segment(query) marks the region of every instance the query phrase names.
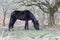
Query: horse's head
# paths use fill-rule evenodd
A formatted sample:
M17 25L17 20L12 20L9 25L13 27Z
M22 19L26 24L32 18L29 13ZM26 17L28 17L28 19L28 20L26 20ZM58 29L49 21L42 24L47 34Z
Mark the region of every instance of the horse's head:
M39 26L38 19L35 24L36 25L34 25L36 30L39 30Z

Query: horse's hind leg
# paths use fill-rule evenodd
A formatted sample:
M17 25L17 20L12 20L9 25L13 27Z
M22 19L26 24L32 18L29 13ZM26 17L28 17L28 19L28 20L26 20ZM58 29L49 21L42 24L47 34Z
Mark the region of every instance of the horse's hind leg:
M25 30L28 30L29 29L28 25L28 21L26 21L25 24Z
M10 30L11 29L12 29L16 20L16 18L12 16L11 15L9 26L9 32Z

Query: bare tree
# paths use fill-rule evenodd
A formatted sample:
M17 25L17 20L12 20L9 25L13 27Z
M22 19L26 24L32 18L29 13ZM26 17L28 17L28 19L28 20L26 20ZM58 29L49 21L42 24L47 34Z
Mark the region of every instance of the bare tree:
M58 9L60 6L60 0L52 0L54 1L51 0L51 2L48 0L46 0L43 2L39 0L30 0L33 2L29 3L26 4L25 2L23 5L30 6L34 5L39 7L44 13L48 13L50 17L49 20L50 18L49 25L52 26L55 24L54 16L54 13L58 11Z
M7 11L5 9L5 12L3 7L4 15L3 22L3 26L5 26L5 25L6 13Z
M41 7L39 8L43 10L41 11L48 13L49 13L50 18L49 25L51 25L55 24L54 15L54 13L58 11L58 9L60 6L60 1L56 0L54 0L56 1L51 3L51 5L48 0L44 0L47 2L41 2L43 6L44 4L44 6L48 8L43 9L44 7L43 8ZM47 10L46 11L46 9L47 9Z
M3 22L3 26L5 26L5 21L7 13L7 11L11 9L14 10L19 8L18 5L20 4L15 3L14 0L12 0L10 3L9 0L1 0L0 5L2 8L4 15Z
M7 1L5 1L1 0L1 5L0 5L2 8L4 15L3 22L3 26L5 26L5 21L7 9Z

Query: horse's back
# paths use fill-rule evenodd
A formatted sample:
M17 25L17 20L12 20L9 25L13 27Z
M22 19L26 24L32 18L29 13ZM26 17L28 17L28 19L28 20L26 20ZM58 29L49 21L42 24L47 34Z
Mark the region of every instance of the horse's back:
M24 10L22 11L16 10L12 12L12 15L24 15L27 14L25 15L32 13L28 10Z
M17 19L24 20L30 20L30 13L32 13L28 10L18 11L20 10L17 10L13 11L11 15L17 18Z

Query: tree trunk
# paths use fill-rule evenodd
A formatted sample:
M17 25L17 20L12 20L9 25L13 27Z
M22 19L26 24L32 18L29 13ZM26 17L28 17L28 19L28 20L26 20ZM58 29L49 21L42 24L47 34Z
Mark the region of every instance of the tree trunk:
M50 16L49 26L53 26L55 23L54 17L54 13L51 13L49 14Z
M6 10L4 13L3 25L4 26L5 26L5 22L6 16Z

